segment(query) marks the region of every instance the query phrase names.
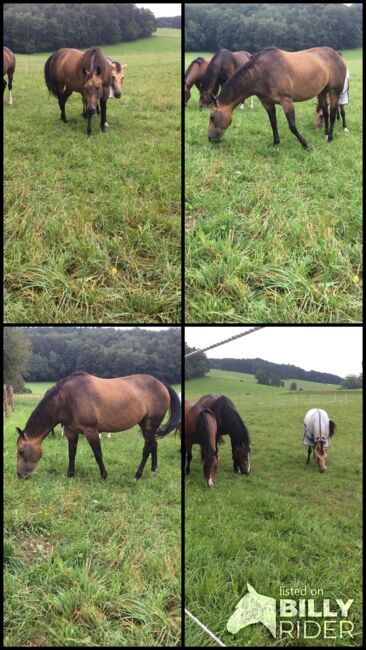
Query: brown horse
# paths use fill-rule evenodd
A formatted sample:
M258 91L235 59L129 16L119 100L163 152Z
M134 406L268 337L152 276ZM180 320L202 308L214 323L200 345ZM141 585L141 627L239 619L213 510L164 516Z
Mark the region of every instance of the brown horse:
M128 64L121 64L117 61L113 61L110 57L106 56L106 58L109 63L111 69L112 81L108 98L120 98L122 95L122 87L124 79L124 71ZM85 102L84 97L82 97L83 107L83 117L87 118L86 106ZM99 104L97 104L97 114L99 114ZM108 127L107 121L104 126Z
M201 448L201 457L203 464L203 471L208 487L214 486L218 462L218 454L216 441L217 429L217 425L215 417L210 409L198 404L193 404L185 400L185 412L184 439L186 458L186 474L190 474L190 464L192 457L192 448L193 444L199 444Z
M46 84L49 91L58 99L61 112L61 120L66 123L65 105L68 98L75 91L81 93L85 110L85 114L88 120L87 135L90 136L92 132L91 125L92 116L96 113L98 104L100 101L101 113L101 130L106 131L106 108L112 82L111 66L106 58L98 48L93 48L84 53L79 50L68 48L62 48L48 58L44 71Z
M324 118L323 110L317 101L314 117L314 128L318 129L322 128L323 124ZM348 133L349 131L346 124L346 120L345 116L344 105L338 103L336 117L338 122L341 114L342 120L342 127L345 133ZM327 94L327 99L328 115L329 117L329 97Z
M210 62L202 79L200 89L200 94L199 107L203 108L210 105L215 98L219 88L222 88L226 82L239 68L250 60L251 56L250 52L242 51L232 52L226 49L221 49L215 55Z
M185 73L184 98L185 107L186 106L191 96L191 89L193 85L196 85L197 89L200 90L200 84L203 76L212 57L206 58L198 57L191 62Z
M110 379L102 379L83 372L77 372L60 381L47 392L29 418L23 431L17 427L19 437L17 443L17 475L21 478L30 476L42 455L41 445L44 439L56 424L61 423L69 446L69 464L67 476L72 477L75 472L75 458L79 434L84 434L92 449L103 479L107 479L107 473L103 462L99 436L99 432L116 432L125 430L139 424L145 441L141 463L135 475L136 479L140 478L149 455L151 454L152 460L151 468L154 473L157 469L157 446L156 437L164 436L174 429L180 421L180 401L173 388L152 376L140 374L126 377ZM159 428L170 406L170 417L164 428Z
M3 76L7 75L8 77L9 101L9 105L12 105L13 102L12 97L12 85L14 70L15 72L16 61L14 53L8 48L4 46L3 51ZM4 78L3 83L3 93L7 85L7 84Z
M225 396L205 395L197 402L202 406L208 407L214 415L217 423L217 434L218 442L221 436L228 434L230 436L232 452L233 468L235 473L248 475L250 471L250 440L248 430L240 415L231 400Z
M333 139L333 130L339 98L344 86L347 70L343 59L336 51L328 47L319 47L297 52L287 52L271 47L252 56L248 63L237 70L224 86L219 96L214 102L211 112L208 134L210 142L217 142L231 123L233 110L244 99L252 95L257 95L268 114L274 137L274 146L280 143L278 132L275 105L280 104L284 111L291 131L305 149L309 148L306 141L297 130L295 122L294 102L305 101L318 95L320 106L324 109L325 131L326 137L329 142ZM330 100L330 126L326 104L327 92Z

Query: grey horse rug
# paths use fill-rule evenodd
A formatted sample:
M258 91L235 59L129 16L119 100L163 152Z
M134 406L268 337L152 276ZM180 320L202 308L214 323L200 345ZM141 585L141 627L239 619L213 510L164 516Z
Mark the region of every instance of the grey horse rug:
M317 441L321 441L325 442L324 448L329 448L330 444L330 439L329 418L327 412L321 409L310 409L306 414L304 420L304 427L305 425L303 444L307 446L313 447Z

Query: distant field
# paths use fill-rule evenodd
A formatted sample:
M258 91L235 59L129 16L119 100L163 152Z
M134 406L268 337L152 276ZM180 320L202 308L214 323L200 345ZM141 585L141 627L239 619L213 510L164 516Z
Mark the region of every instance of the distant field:
M215 486L209 490L204 483L198 448L194 448L191 472L185 483L185 581L186 607L228 646L246 647L325 646L362 646L362 491L361 487L362 393L358 391L347 391L335 392L329 385L317 384L311 381L307 392L305 382L296 382L304 388L304 394L292 395L285 389L256 386L253 376L230 372L211 370L207 377L186 382L185 398L194 401L206 393L213 392L226 395L233 400L249 430L251 438L251 474L247 477L235 475L232 470L230 439L219 448L219 464ZM355 626L353 639L274 639L263 625L249 625L233 636L226 631L226 624L237 603L247 591L247 581L260 593L278 599L280 586L324 589L324 598L354 598L350 618ZM320 474L313 463L306 465L307 450L302 444L304 414L309 407L323 407L338 426L329 451L327 472ZM200 647L217 645L186 617L186 646ZM322 598L315 597L316 607L322 603Z
M66 478L68 456L67 441L60 436L60 426L56 430L56 438L47 438L43 444L43 456L31 479L23 482L16 479L16 426L22 427L40 398L17 396L15 413L6 418L4 440L5 487L4 492L4 594L4 644L8 647L22 646L65 647L143 646L148 647L179 646L181 634L181 582L180 559L181 496L179 439L170 434L158 443L158 473L152 477L149 462L140 481L134 481L134 473L141 459L143 440L138 428L112 435L110 440L103 436L101 444L108 477L106 483L100 479L99 470L89 446L82 436L79 442L76 460L76 476L70 480ZM53 385L31 386L38 394Z
M4 94L5 258L5 320L12 323L119 322L159 323L178 322L180 318L180 278L181 264L180 233L181 77L180 30L159 29L153 37L129 43L101 47L102 51L127 65L121 99L108 101L107 121L110 126L105 134L101 133L99 117L93 117L93 137L86 139L86 121L81 116L81 95L75 92L66 103L67 124L61 123L57 98L48 95L43 76L44 65L50 53L18 55L13 87L13 106L8 105L8 90Z
M207 142L209 110L198 110L198 92L195 87L185 113L185 194L186 320L192 323L214 322L219 323L285 322L312 323L362 322L361 288L358 279L362 276L361 227L362 201L362 121L362 50L342 51L350 72L350 102L346 109L349 134L343 133L340 123L336 123L334 142L326 143L323 133L313 129L314 100L295 104L297 127L312 147L314 151L304 151L288 127L282 107L276 108L281 144L273 149L272 133L267 114L258 99L254 98L254 110L250 112L248 100L244 110L235 109L232 123L219 146ZM212 55L207 52L188 52L185 58L186 69L194 57Z

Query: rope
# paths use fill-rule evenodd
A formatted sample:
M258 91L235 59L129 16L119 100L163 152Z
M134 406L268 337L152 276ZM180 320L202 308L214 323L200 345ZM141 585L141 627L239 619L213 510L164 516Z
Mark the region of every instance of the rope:
M205 633L209 635L212 639L216 641L219 646L226 647L224 643L217 637L192 614L185 607L185 613L199 626L205 631Z
M226 339L217 343L213 344L202 349L198 349L191 352L185 355L185 359L196 354L202 353L213 348L217 347L234 340L239 338L250 334L256 331L264 328L266 326L258 326L249 330L233 336Z

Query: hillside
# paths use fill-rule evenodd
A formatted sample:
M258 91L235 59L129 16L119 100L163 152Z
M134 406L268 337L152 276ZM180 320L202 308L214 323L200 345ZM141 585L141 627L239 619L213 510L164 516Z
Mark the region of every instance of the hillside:
M290 364L285 364L275 363L259 358L252 359L248 358L239 359L234 358L209 359L210 367L239 372L249 373L254 375L259 368L264 368L284 379L299 379L309 381L334 384L339 384L343 381L340 376L329 373L313 370L307 371L300 367Z

